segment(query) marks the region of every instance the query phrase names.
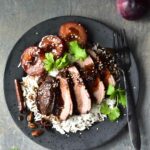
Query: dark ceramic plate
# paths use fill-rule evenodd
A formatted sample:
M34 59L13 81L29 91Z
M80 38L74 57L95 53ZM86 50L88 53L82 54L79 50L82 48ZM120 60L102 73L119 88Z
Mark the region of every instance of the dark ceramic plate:
M112 47L113 39L113 30L107 26L100 22L87 18L75 16L62 16L64 17L59 17L47 20L35 26L25 33L16 44L12 50L8 59L5 71L4 78L4 89L6 101L9 111L15 122L22 131L26 135L31 139L36 142L45 147L57 150L79 150L92 149L101 145L107 142L117 135L125 126L127 122L126 116L124 116L117 122L113 123L107 120L103 122L97 123L95 124L88 130L83 131L81 135L78 133L74 134L70 134L68 138L66 135L61 135L57 132L53 130L47 131L41 136L34 139L31 135L31 130L27 128L27 123L25 120L21 121L18 120L18 114L19 116L16 100L14 85L14 79L21 79L24 74L23 70L21 68L17 68L20 60L20 57L24 49L32 45L36 45L40 41L42 37L48 34L57 34L59 28L62 23L69 21L75 21L79 22L85 26L88 32L89 40L92 42L96 42L100 43L103 47ZM132 55L131 78L136 88L134 92L135 99L137 99L139 90L139 79L137 67L134 59Z

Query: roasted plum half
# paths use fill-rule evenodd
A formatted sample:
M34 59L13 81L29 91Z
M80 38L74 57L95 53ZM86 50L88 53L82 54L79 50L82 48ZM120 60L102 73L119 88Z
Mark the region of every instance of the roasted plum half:
M85 29L80 23L74 22L69 22L62 24L60 27L59 32L59 36L64 39L64 40L68 42L71 41L76 40L82 45L86 45L87 41L87 33Z

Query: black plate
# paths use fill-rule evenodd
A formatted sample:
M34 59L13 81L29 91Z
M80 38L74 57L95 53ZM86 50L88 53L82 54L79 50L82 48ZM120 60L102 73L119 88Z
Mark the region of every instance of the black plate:
M5 71L4 78L4 89L6 101L9 111L15 122L22 131L26 135L34 141L45 147L57 150L68 150L66 149L73 150L79 150L92 149L101 145L105 143L111 139L115 136L124 128L127 123L126 115L124 116L117 122L113 123L107 120L103 122L98 123L94 125L88 130L84 131L80 136L80 133L72 134L68 137L64 135L61 135L57 132L53 130L45 132L45 134L39 137L35 138L31 137L31 130L27 128L27 123L25 119L22 121L18 121L18 111L17 107L15 91L14 86L14 79L20 79L25 74L21 68L17 68L20 60L20 57L24 49L32 45L36 44L40 41L42 37L48 34L57 34L59 28L62 23L69 21L75 21L79 22L85 26L87 30L91 41L100 43L103 47L112 47L113 39L113 30L108 27L102 23L91 19L82 17L74 16L62 16L64 17L59 17L47 20L35 26L25 33L16 44L12 50L8 59ZM136 88L134 91L135 100L137 98L139 90L139 79L137 67L134 59L132 55L131 78Z

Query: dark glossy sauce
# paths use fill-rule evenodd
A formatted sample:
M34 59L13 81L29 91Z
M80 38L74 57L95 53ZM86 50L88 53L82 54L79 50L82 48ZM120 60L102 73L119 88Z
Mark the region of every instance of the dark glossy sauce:
M87 88L87 90L89 94L92 101L92 102L96 102L96 100L94 96L93 95L93 84L95 80L96 76L96 71L93 65L89 64L91 65L86 65L84 69L79 67L76 63L76 66L78 69L81 75L81 79L82 78L84 83Z
M86 65L83 71L85 77L83 77L87 80L86 81L91 83L91 81L92 83L94 79L95 81L96 73L97 73L94 66L90 64L91 65Z
M99 82L98 75L93 82L92 86L92 90L93 92L97 91Z
M96 60L94 57L94 59L96 62L96 66L99 71L100 76L103 81L105 77L105 71L108 69L115 79L116 80L118 80L120 75L117 63L116 62L115 55L112 49L108 48L99 48L99 50L97 51L95 51L97 55L97 56Z
M77 105L77 103L74 91L74 84L72 79L71 78L70 74L69 74L67 70L68 78L68 82L70 91L71 97L73 104L73 114L78 115L79 113Z
M54 115L59 116L61 112L61 110L62 110L64 106L64 102L62 96L60 88L60 84L58 80L57 79L58 85L57 89L55 93L56 93L56 97L54 106L54 110L53 111Z
M79 36L79 33L80 35L79 30L75 29L77 28L70 27L69 29L70 31L70 35L69 33L66 37L66 41L70 41L77 40L78 42L79 38L78 40Z
M70 27L69 29L73 35L79 36L79 30L75 29L77 28Z

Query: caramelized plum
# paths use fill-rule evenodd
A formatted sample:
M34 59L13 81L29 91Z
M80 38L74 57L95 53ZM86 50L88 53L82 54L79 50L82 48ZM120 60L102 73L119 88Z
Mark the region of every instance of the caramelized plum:
M39 48L40 48L46 52L52 52L55 58L59 58L61 55L62 57L62 55L64 51L64 43L62 39L57 36L53 35L50 35L43 37L40 43L39 44Z
M33 76L37 75L41 75L44 71L44 69L42 61L44 59L44 55L42 53L41 55L41 50L37 47L35 46L31 46L33 47L30 47L26 49L25 50L21 56L21 65L25 72L29 75L33 75Z
M85 29L80 23L72 22L68 22L63 24L60 26L59 32L59 36L64 39L64 40L68 42L69 41L77 40L81 45L85 45L87 41L87 34Z

